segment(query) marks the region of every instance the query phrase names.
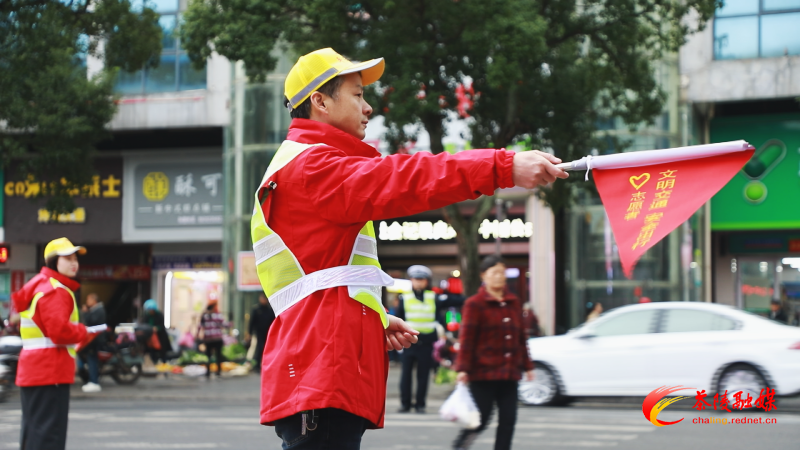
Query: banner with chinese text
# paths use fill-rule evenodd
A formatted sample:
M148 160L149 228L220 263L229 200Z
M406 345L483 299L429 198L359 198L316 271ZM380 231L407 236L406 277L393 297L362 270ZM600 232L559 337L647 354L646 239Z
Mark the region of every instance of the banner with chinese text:
M729 181L753 155L753 150L717 156L645 166L603 170L593 169L592 173L603 204L606 209L617 244L622 267L626 277L631 278L634 266L643 253L685 221Z

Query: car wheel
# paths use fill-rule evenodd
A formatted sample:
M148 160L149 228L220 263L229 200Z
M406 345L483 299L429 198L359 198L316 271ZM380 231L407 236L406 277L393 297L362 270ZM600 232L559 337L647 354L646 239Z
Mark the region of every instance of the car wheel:
M717 385L717 393L722 394L727 391L728 406L732 411L735 402L734 393L742 392L741 397L747 398L748 394L752 399L752 405L754 405L760 394L762 389L768 387L766 380L759 370L752 366L747 364L734 364L724 370L719 379Z
M534 381L520 381L518 391L518 397L520 401L529 406L553 406L563 404L565 399L561 394L559 386L553 371L544 364L538 363L534 370Z

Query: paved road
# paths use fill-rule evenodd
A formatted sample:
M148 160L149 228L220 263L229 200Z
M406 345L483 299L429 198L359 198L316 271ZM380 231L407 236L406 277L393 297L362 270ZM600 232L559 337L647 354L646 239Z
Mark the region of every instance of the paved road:
M647 423L640 411L578 408L552 409L521 408L514 441L514 449L558 449L611 448L623 450L658 449L708 449L797 448L800 437L800 416L784 414L756 414L719 416L728 418L751 417L774 418L778 424L724 425L695 425L688 421L700 415L680 411L672 413L662 412L664 419L671 421L685 414L688 420L673 426L657 428ZM257 424L257 405L252 403L200 402L188 400L167 402L149 401L79 400L73 402L71 410L68 449L280 449L280 443L272 429ZM366 432L362 449L447 449L457 430L456 426L441 422L435 414L417 415L389 413L385 430ZM18 448L20 410L17 404L2 404L0 408L0 449ZM475 450L488 450L492 447L494 432L493 426L476 442Z
M102 396L88 396L75 389L71 408L68 450L108 449L280 449L280 443L272 429L258 424L258 404L254 394L259 380L252 377L238 380L222 380L206 383L196 380L145 380L137 387L125 388L103 383L105 387ZM514 449L556 450L563 449L610 448L625 450L641 450L710 449L797 448L800 441L800 414L780 412L767 414L719 414L715 417L728 419L745 417L777 420L777 424L754 424L700 425L691 423L692 418L713 416L688 409L670 407L658 416L664 420L686 419L677 425L657 428L646 422L638 405L585 405L565 408L520 408L514 443ZM390 389L387 408L386 430L366 432L362 449L447 449L458 430L454 425L440 421L436 415L397 414L398 401ZM0 450L18 448L20 412L18 398L12 398L11 402L0 404ZM493 425L477 442L473 449L491 450L495 430ZM428 410L436 412L446 390L434 390Z

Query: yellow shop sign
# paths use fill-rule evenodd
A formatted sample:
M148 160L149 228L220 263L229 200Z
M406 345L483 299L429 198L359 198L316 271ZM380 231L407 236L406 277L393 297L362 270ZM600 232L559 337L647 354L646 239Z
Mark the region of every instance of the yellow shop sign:
M70 191L70 195L75 197L79 196L87 198L119 198L122 192L118 189L121 184L121 180L112 175L102 177L96 175L92 177L92 182L80 188L75 188ZM24 181L10 181L4 184L4 192L7 197L21 197L30 198L45 195L55 190L55 182L40 182L35 180L31 175ZM61 180L62 185L66 185L66 180Z
M86 212L84 207L77 207L72 213L66 214L57 214L44 209L38 209L38 223L78 223L80 224L85 223L86 217Z

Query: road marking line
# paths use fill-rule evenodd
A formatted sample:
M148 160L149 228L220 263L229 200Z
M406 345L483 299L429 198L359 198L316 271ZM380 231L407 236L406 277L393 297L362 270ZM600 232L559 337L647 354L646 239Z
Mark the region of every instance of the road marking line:
M525 423L515 425L517 429L536 429L569 430L598 431L640 432L651 432L655 430L655 427L637 426L602 425L586 424L574 424L552 423L535 423L533 424Z
M227 445L214 443L177 443L173 444L153 442L120 442L116 443L98 443L94 447L115 448L144 449L211 449L228 447Z
M639 435L620 435L610 434L612 435L604 434L597 434L592 436L593 438L603 440L631 440L636 439Z

